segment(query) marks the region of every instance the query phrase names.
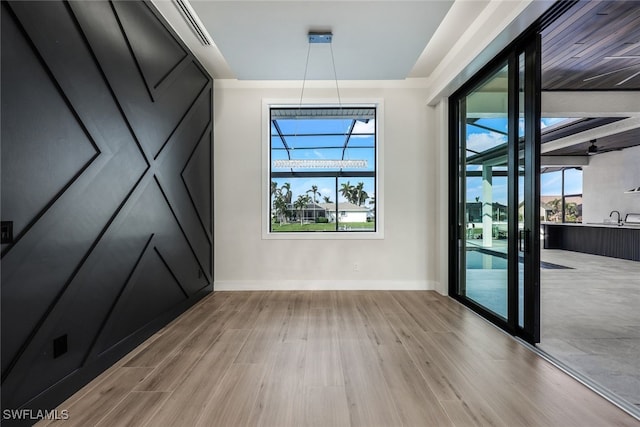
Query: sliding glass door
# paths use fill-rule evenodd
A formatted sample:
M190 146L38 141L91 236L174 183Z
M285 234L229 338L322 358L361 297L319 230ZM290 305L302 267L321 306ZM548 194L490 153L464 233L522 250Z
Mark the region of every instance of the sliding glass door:
M540 112L537 84L539 80L537 38L507 53L471 81L451 98L452 184L452 254L452 276L450 294L460 300L503 328L532 342L537 342L539 334L539 255L536 243L540 220L536 212L538 177L537 170Z
M459 238L460 248L460 294L506 321L508 313L508 260L509 250L508 158L508 65L504 62L480 84L460 99L460 173L459 177L460 197L459 221L464 231Z

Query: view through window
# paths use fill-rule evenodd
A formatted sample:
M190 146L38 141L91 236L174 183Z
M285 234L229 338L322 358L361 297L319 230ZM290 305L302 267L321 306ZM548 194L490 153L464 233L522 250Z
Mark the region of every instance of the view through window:
M541 169L540 218L541 222L576 223L582 222L582 170L578 167L565 167L549 168L545 167ZM543 135L584 119L581 118L542 118L541 128Z
M371 106L347 107L270 107L270 232L376 232L376 108Z
M582 222L582 170L578 168L562 168L562 169L541 174L541 194L540 198L541 212L541 221L554 222L578 223Z
M484 187L482 174L483 166L472 160L481 157L478 153L491 152L498 158L506 153L506 136L507 124L505 118L483 118L474 120L467 124L467 158L471 160L467 167L467 195L466 208L468 221L474 226L472 231L477 236L482 235L481 219L483 215L483 200L486 196L486 184ZM559 222L578 223L582 222L582 168L558 168L544 171L541 175L541 200L540 219L544 222ZM491 214L494 226L493 237L500 236L500 223L506 221L507 190L506 181L506 167L493 165L492 170L491 201ZM543 118L540 125L544 132L580 119L554 118ZM519 195L523 192L524 188L519 188ZM522 205L519 210L523 210Z

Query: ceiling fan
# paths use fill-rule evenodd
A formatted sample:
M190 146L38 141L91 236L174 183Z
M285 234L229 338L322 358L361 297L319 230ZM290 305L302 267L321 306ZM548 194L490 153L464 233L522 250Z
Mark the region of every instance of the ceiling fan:
M597 139L593 139L588 142L592 144L587 147L586 153L589 157L597 154L601 154L616 151L620 151L624 149L623 147L609 146L610 147L600 145L600 146L596 145Z
M616 56L607 56L602 59L607 60L630 59L638 59L638 63L626 66L607 72L603 73L583 79L583 82L587 82L593 80L613 74L623 71L627 70L631 70L632 74L622 80L615 85L619 86L640 75L640 55L618 55ZM637 68L639 68L639 70L635 72L632 71Z

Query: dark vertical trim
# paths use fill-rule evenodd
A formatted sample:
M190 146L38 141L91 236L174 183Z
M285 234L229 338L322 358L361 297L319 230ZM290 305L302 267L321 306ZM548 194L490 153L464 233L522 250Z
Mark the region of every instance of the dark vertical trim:
M375 128L374 137L374 167L375 171L374 184L374 194L376 197L376 201L374 204L374 232L377 232L379 230L378 223L378 195L377 197L378 189L378 179L384 179L384 177L380 178L379 174L378 155L379 144L378 135L378 131L379 127L378 118L377 112L378 112L379 105L376 104L374 111ZM336 197L336 203L337 201L337 195Z
M525 291L524 323L525 329L523 338L533 344L540 342L540 197L541 117L541 35L538 33L532 36L525 49L525 112L526 116L525 139L525 210L525 227L528 231L528 253L525 253Z
M518 213L519 159L519 78L519 51L514 51L509 54L508 61L508 82L507 97L508 101L507 115L508 119L507 160L507 185L508 189L507 200L507 227L508 231L507 248L507 322L509 332L515 333L518 323L519 263L518 245L519 235Z
M269 195L270 193L268 204L269 204L268 227L268 233L272 233L273 219L274 194L271 193L271 183L275 181L273 181L272 154L272 150L273 144L272 139L273 137L271 129L271 124L275 122L272 117L272 109L273 108L269 107L269 119L268 132L269 136L268 141L267 153L269 173L268 177L269 185ZM287 153L289 156L289 152L287 148Z
M336 185L336 208L335 212L336 218L335 222L336 224L336 231L339 231L338 226L338 185L338 177L335 177Z
M458 103L458 109L460 117L456 124L456 131L457 139L456 150L459 161L456 167L455 176L457 187L455 204L457 211L454 228L457 259L456 259L459 276L459 281L457 284L457 294L466 296L467 289L466 274L466 229L464 228L466 221L466 199L467 179L466 175L467 165L466 151L467 131L467 99L465 95Z
M565 195L565 170L564 167L561 171L561 221L562 223L566 222Z
M457 130L460 118L460 113L459 102L457 98L449 97L448 137L449 143L448 149L449 159L449 207L448 240L449 269L448 276L448 295L453 296L458 295L458 282L459 278L458 257L458 224L459 212L457 204L458 194L459 189L457 180L459 160L459 136Z

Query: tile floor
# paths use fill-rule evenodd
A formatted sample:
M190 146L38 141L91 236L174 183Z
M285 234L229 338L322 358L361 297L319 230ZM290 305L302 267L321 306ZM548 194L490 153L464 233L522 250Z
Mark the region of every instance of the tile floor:
M566 266L573 269L541 269L541 339L540 348L631 404L640 412L640 262L631 261L559 250L541 250L541 260Z

